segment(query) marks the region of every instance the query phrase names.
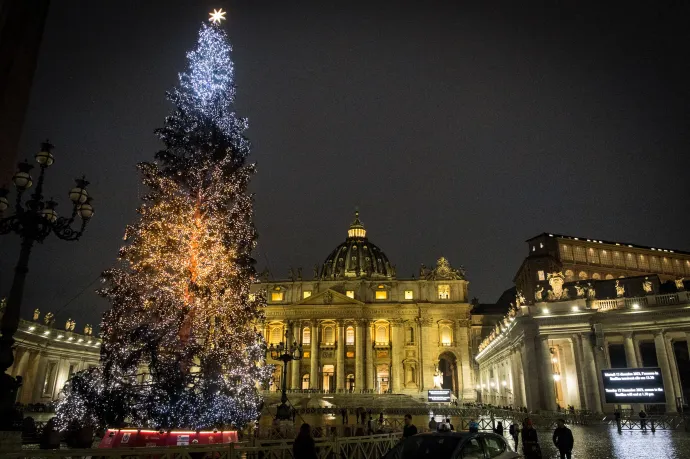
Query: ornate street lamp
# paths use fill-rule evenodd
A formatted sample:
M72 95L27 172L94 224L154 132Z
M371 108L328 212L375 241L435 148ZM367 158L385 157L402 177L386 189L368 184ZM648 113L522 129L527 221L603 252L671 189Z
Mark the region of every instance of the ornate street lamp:
M281 385L281 403L278 407L276 417L279 420L290 420L291 416L290 409L287 405L286 385L287 383L287 366L289 362L294 360L298 361L302 359L303 351L302 346L293 341L292 345L288 345L288 332L286 331L285 336L285 340L277 345L271 344L267 350L267 354L271 359L283 362Z
M53 145L46 141L41 144L41 150L34 156L40 168L37 184L34 193L23 203L24 193L34 185L30 172L34 167L26 161L19 163L18 168L12 179L17 192L12 215L6 216L2 215L10 208L10 202L7 197L9 193L8 188L0 187L0 234L16 233L21 239L21 249L10 291L0 326L0 416L0 430L11 430L15 419L14 405L17 391L21 384L21 377L14 378L4 372L14 363L13 349L14 336L19 324L21 303L31 250L35 242L42 242L53 232L58 238L69 241L76 241L82 235L87 224L94 212L86 188L88 184L84 177L76 180L77 184L68 194L72 203L72 211L69 217L59 217L56 208L58 203L51 199L46 200L43 195L43 187L46 169L54 163L54 158L52 153ZM78 214L82 222L76 229L72 226Z

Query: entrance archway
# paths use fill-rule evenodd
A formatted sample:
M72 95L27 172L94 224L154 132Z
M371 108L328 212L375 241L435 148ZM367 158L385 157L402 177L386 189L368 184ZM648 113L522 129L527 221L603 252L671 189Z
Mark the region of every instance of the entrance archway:
M457 359L453 353L446 351L439 356L438 366L438 370L441 376L441 387L444 389L450 389L452 393L458 397L459 392Z

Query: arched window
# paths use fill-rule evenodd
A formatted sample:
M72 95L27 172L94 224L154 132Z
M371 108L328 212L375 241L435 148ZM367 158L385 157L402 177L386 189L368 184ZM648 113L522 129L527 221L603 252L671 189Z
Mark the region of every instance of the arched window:
M304 389L305 390L311 388L309 387L310 381L310 374L308 373L306 374L304 374L302 378L302 389Z
M606 280L610 280L614 278L615 277L611 274L606 274L605 278Z
M306 345L307 344L311 344L311 334L310 327L304 327L302 331L302 344Z
M450 285L439 285L438 288L438 299L445 300L450 299Z
M334 344L334 330L332 326L326 326L323 331L324 335L323 336L323 343L326 344Z
M272 344L276 344L281 342L282 340L282 327L279 326L273 327L270 332L270 343Z
M349 345L354 345L355 343L355 331L353 327L352 326L348 326L346 330L346 344Z
M599 273L593 273L592 275L592 279L599 280L601 279L601 277Z
M388 338L387 327L381 325L377 327L376 332L376 342L379 343L388 343Z
M441 325L440 328L440 337L441 345L448 346L450 346L452 342L452 332L449 326L447 325Z
M406 343L414 343L414 328L412 327L407 327L406 330Z

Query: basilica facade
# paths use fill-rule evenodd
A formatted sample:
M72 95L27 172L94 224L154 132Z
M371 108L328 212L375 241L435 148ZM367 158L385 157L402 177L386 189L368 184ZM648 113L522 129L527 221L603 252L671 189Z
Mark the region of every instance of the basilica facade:
M312 279L303 279L301 271L291 272L289 279L270 281L262 280L253 285L252 294L266 295L265 321L261 324L268 345L279 343L285 339L301 344L304 358L288 363L287 386L291 390L342 393L400 393L418 396L432 388L448 388L458 398L468 401L476 399L472 345L480 340L481 327L473 327L468 300L468 283L462 269L454 269L446 258L440 257L433 269L421 268L419 278L403 279L398 277L386 254L367 237L367 233L357 214L344 239L314 270ZM268 361L276 366L272 384L273 389L281 386L282 362Z

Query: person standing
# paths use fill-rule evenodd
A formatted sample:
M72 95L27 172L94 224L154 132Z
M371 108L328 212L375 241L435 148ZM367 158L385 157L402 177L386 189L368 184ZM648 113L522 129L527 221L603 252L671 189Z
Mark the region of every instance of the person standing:
M412 424L412 415L408 413L404 417L404 426L402 436L403 440L418 433L417 427Z
M447 417L446 422L448 424L450 431L455 431L454 426L451 422L451 419Z
M530 418L526 418L523 424L523 428L521 434L523 446L523 454L525 459L542 459L541 450L538 441L538 437L536 431Z
M469 432L472 433L478 433L479 431L479 425L475 420L471 419L469 422Z
M642 430L646 430L646 419L647 415L645 411L643 410L642 410L639 412L640 424Z
M516 452L518 450L519 436L519 432L520 430L518 425L514 420L510 425L509 429L509 433L512 438L514 442L515 447L514 448Z
M571 459L571 456L574 443L574 439L571 430L566 427L564 419L557 419L557 427L554 431L553 436L554 445L559 449L561 459Z
M429 420L428 426L430 431L433 432L437 431L438 425L437 427L437 423L434 417L431 417L430 422Z
M293 443L293 457L297 459L317 459L317 455L314 440L311 435L311 426L307 423L303 423L298 434Z
M503 436L504 434L504 428L502 422L503 421L498 421L496 426L493 430L494 433L498 435Z

